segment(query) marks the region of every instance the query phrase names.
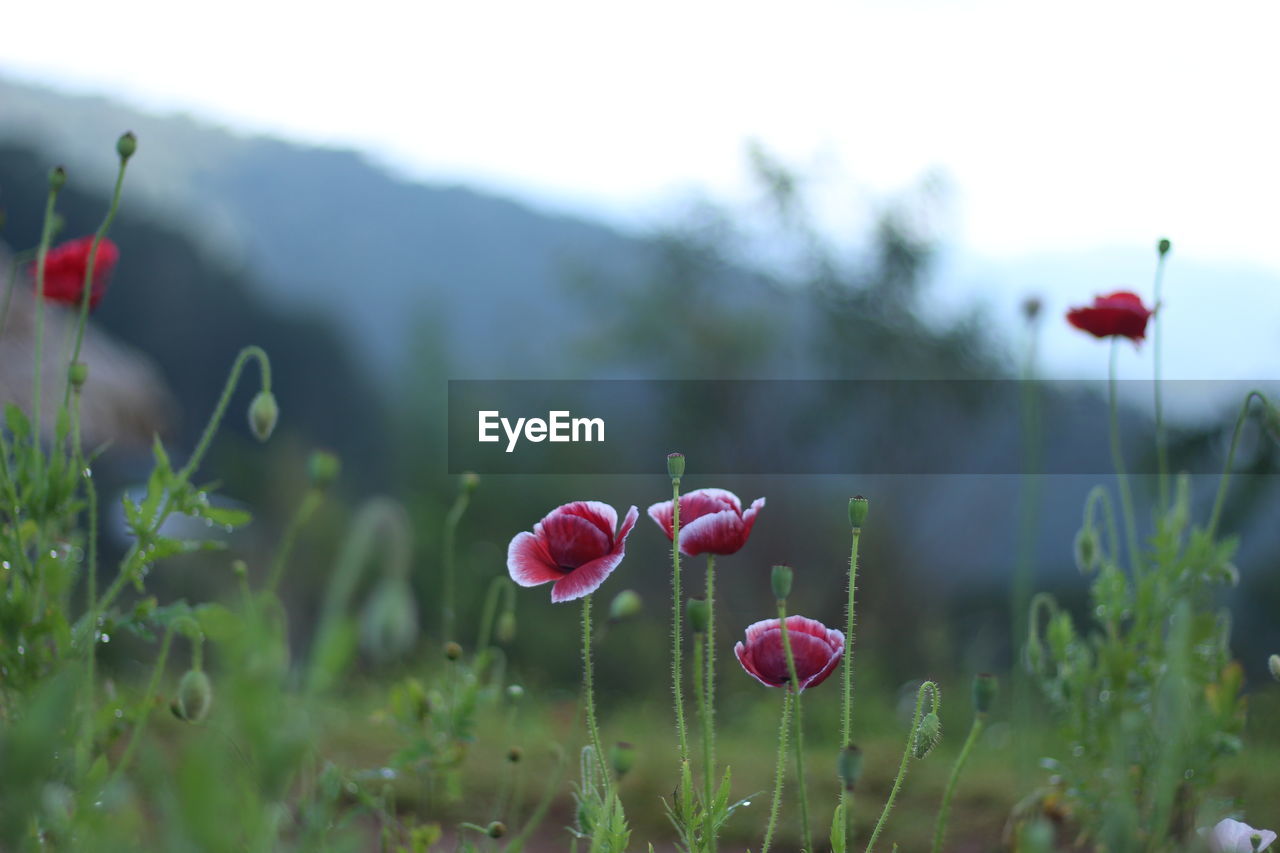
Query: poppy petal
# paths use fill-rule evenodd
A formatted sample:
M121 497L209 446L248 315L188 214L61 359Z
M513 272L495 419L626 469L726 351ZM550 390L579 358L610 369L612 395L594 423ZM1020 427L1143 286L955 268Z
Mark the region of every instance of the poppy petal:
M608 534L604 533L596 523L579 515L563 512L552 512L535 527L535 534L545 541L549 554L555 565L566 571L570 571L609 553L612 549L612 529Z
M673 538L673 500L651 504L646 512L649 516L663 531L669 540Z
M523 587L531 587L558 580L565 576L552 559L545 542L530 532L521 532L514 537L509 545L507 563L509 574L514 582Z
M552 589L551 599L554 604L574 600L585 596L595 591L621 562L624 555L622 548L583 565L559 578Z
M739 514L732 509L723 510L696 518L686 527L682 526L680 534L680 551L689 556L696 556L707 552L719 555L728 555L737 552L745 543L746 539L743 520Z
M612 541L613 535L617 525L617 514L612 506L598 501L578 501L561 506L552 513L565 513L583 518L594 524Z

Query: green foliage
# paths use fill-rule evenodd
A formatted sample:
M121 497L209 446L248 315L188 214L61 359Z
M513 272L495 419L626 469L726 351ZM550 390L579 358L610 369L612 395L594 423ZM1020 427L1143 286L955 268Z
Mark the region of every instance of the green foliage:
M1047 594L1037 597L1032 606L1026 661L1061 726L1063 751L1051 759L1053 796L1063 799L1084 837L1114 845L1140 837L1148 850L1172 849L1190 839L1200 807L1223 758L1240 751L1244 714L1241 668L1230 660L1230 617L1215 605L1215 590L1234 582L1235 571L1230 561L1238 543L1232 538L1220 540L1191 521L1189 480L1183 477L1171 507L1158 515L1155 532L1136 567L1124 568L1118 548L1104 549L1089 512L1080 537L1098 543L1088 566L1098 566L1090 587L1091 617L1081 626Z

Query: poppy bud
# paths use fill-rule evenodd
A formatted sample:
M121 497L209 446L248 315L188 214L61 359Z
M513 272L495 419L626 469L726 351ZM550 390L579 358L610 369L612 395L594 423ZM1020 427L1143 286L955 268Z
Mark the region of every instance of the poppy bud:
M201 670L189 670L179 682L176 704L179 717L190 722L199 722L206 717L212 702L213 694L210 678Z
M610 605L610 620L617 622L639 615L643 607L642 599L636 591L631 589L624 589L615 596Z
M677 480L681 478L685 471L685 456L677 451L667 455L667 467L669 475L673 480Z
M1280 408L1268 400L1264 415L1264 422L1267 430L1275 441L1280 442Z
M1271 654L1268 660L1269 669L1273 677L1278 681L1280 681L1280 654Z
M791 590L793 577L793 571L789 566L783 565L776 565L772 568L771 579L772 588L775 598L780 601L785 600L789 595Z
M701 634L706 632L710 619L710 609L706 600L699 598L691 598L687 600L686 613L692 632Z
M327 489L338 477L341 470L341 461L335 454L325 451L315 451L310 456L307 463L308 474L313 486L318 489Z
M50 190L56 193L62 189L66 182L67 175L63 166L58 166L51 171L49 178L49 184Z
M259 392L254 398L249 409L249 420L252 432L259 441L265 442L273 432L278 418L278 406L272 393L264 390Z
M859 495L850 498L849 505L849 518L853 529L861 529L865 522L868 512L868 500L864 497Z
M127 162L133 155L136 152L137 144L136 136L131 132L127 132L119 137L116 147L119 156L122 162Z
M463 651L461 645L456 642L451 641L445 644L444 650L446 658L451 661L456 661L461 658Z
M1163 257L1165 255L1171 250L1171 242L1167 238L1163 238L1158 241L1157 247L1159 255Z
M232 562L231 567L233 573L238 579L243 579L247 578L248 572L247 564L243 560L237 559Z
M635 762L636 752L635 747L629 742L617 742L610 751L610 763L617 776L621 778L633 768Z
M362 647L375 658L383 661L392 659L410 650L416 641L418 632L417 608L412 592L404 581L387 580L380 583L369 599L361 615L360 636Z
M509 750L507 756L507 761L513 764L518 763L521 761L523 754L523 750L518 746L512 746Z
M479 476L474 472L468 471L461 474L461 485L464 491L470 493L475 491L479 484Z
M516 702L523 698L524 694L524 690L522 686L518 684L512 684L507 687L506 693L509 700Z
M491 839L497 839L503 837L506 833L507 830L505 824L499 821L493 821L487 826L486 833Z
M843 748L838 758L837 767L838 777L843 784L846 791L853 791L860 777L862 770L862 751L856 746L850 745Z
M1082 574L1090 574L1096 569L1099 561L1100 541L1096 530L1090 527L1085 527L1078 532L1074 541L1074 553L1077 567Z
M998 679L990 673L979 673L974 680L972 690L973 701L976 712L980 715L986 715L993 705L998 693Z
M514 640L517 632L517 623L515 613L510 610L506 610L499 615L496 627L496 638L499 643L508 644Z
M1030 323L1038 319L1043 307L1043 302L1041 298L1037 296L1029 296L1022 301L1021 309L1025 319Z
M920 722L917 729L914 747L914 757L922 760L936 745L941 738L940 720L936 712L930 711Z
M73 389L80 390L84 385L87 380L88 374L88 365L80 361L76 361L71 364L68 369L68 379Z

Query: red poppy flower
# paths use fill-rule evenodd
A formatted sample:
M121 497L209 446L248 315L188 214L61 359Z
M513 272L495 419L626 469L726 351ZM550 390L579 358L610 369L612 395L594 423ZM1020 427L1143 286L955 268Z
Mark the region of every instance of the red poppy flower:
M797 615L787 617L787 630L801 691L809 687L816 686L826 679L840 663L844 650L845 639L842 632L827 628L820 622ZM734 650L739 662L748 673L766 686L779 687L789 684L790 678L783 642L780 620L775 618L754 623L746 628L746 642L736 643Z
M744 512L738 497L732 493L721 489L701 489L680 496L680 552L691 557L708 552L717 555L730 555L740 550L747 541L758 512L765 504L765 498L759 498ZM651 505L647 513L663 530L669 539L673 539L673 501L667 501Z
M1121 336L1140 343L1145 337L1146 325L1153 312L1144 306L1140 297L1134 293L1121 291L1105 296L1097 296L1091 306L1072 308L1066 316L1070 324L1099 338Z
M44 297L48 300L78 306L81 302L88 263L94 237L86 236L59 245L48 251L45 264ZM90 310L95 309L105 293L108 278L119 257L118 247L109 239L103 238L99 244L94 265L93 277L89 300ZM37 276L37 266L33 263L30 269L32 280Z
M556 603L577 599L594 592L623 559L626 539L638 519L638 509L632 505L616 535L617 513L611 506L595 501L579 501L558 507L535 525L532 533L522 532L515 536L509 546L507 563L509 574L518 585L530 587L554 581L551 598Z

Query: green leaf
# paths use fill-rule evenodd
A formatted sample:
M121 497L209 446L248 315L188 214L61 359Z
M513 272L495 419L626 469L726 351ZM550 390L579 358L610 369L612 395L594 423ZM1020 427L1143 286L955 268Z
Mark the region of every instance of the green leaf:
M214 524L226 528L236 528L248 524L252 519L251 513L240 509L225 507L206 506L198 509L194 514L210 521Z
M5 409L5 419L9 430L17 441L28 438L31 432L31 427L26 415L19 407L12 403L7 403Z

